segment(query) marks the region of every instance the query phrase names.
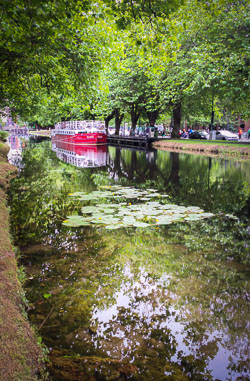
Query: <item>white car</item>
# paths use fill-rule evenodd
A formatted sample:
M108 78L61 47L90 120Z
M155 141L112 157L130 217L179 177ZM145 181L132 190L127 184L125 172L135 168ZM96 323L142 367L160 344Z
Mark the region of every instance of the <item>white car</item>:
M209 139L209 133L207 131L203 130L200 130L198 131L202 138L205 139Z
M115 127L108 127L108 131L109 135L114 135L115 133Z
M234 141L238 141L238 135L229 131L225 130L219 130L221 131L216 131L216 140L223 140Z

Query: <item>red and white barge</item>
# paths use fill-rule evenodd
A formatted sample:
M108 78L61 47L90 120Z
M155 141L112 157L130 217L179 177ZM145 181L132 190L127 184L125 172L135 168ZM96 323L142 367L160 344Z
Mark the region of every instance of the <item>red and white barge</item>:
M103 121L67 121L65 122L60 122L55 125L55 129L51 131L52 138L52 142L59 141L67 143L71 143L85 145L100 145L107 144L107 135L105 131L105 125Z

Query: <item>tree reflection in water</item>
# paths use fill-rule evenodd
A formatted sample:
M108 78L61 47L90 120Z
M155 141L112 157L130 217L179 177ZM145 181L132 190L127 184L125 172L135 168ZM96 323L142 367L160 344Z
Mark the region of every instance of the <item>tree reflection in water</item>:
M146 157L146 153L111 148L107 170L86 169L80 170L57 160L47 148L47 143L27 149L23 158L24 167L18 179L13 183L10 197L13 229L17 245L22 246L22 262L27 272L26 290L28 298L32 303L29 312L30 319L39 327L45 344L51 349L50 356L52 363L50 370L53 379L74 380L104 379L159 380L206 380L247 379L248 373L248 321L247 298L249 287L249 276L247 272L247 248L249 237L245 223L248 211L246 207L249 199L249 164L228 163L215 159L209 162L208 158L165 153L154 151ZM195 205L220 214L212 220L170 225L157 229L137 229L129 228L108 232L103 228L88 227L69 229L61 224L64 217L78 211L82 205L68 196L69 192L80 190L92 191L99 185L112 183L112 179L119 183L141 187L153 187L161 191L167 191L174 202L184 205ZM239 222L220 213L233 213L241 218Z

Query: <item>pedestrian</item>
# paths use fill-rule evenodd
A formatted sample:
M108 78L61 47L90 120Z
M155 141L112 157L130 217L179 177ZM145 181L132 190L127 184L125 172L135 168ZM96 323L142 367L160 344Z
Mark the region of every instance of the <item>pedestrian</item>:
M249 126L248 133L248 139L250 139L250 128Z
M239 139L241 139L242 134L242 130L243 129L239 128L238 133Z

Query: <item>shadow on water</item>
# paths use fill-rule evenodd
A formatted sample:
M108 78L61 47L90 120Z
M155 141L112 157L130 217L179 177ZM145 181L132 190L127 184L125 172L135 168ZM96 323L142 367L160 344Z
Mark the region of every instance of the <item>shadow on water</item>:
M39 144L30 144L22 152L22 163L19 176L12 184L10 195L12 230L16 244L21 248L21 263L25 268L27 276L25 287L30 304L28 311L30 320L34 323L48 348L50 360L49 370L52 380L247 380L249 375L248 358L248 330L249 318L248 303L249 281L248 253L249 247L249 163L155 151L138 151L108 147L105 167L82 168L59 160L47 141ZM103 186L117 184L128 187L133 186L145 190L153 189L160 193L167 193L170 203L186 206L197 206L216 214L214 218L191 222L178 222L168 225L139 228L128 227L109 231L102 225L75 227L64 226L62 222L68 215L79 214L83 205L90 205L92 201L81 201L68 194L79 191L89 193ZM130 198L130 203L137 203L136 199Z

